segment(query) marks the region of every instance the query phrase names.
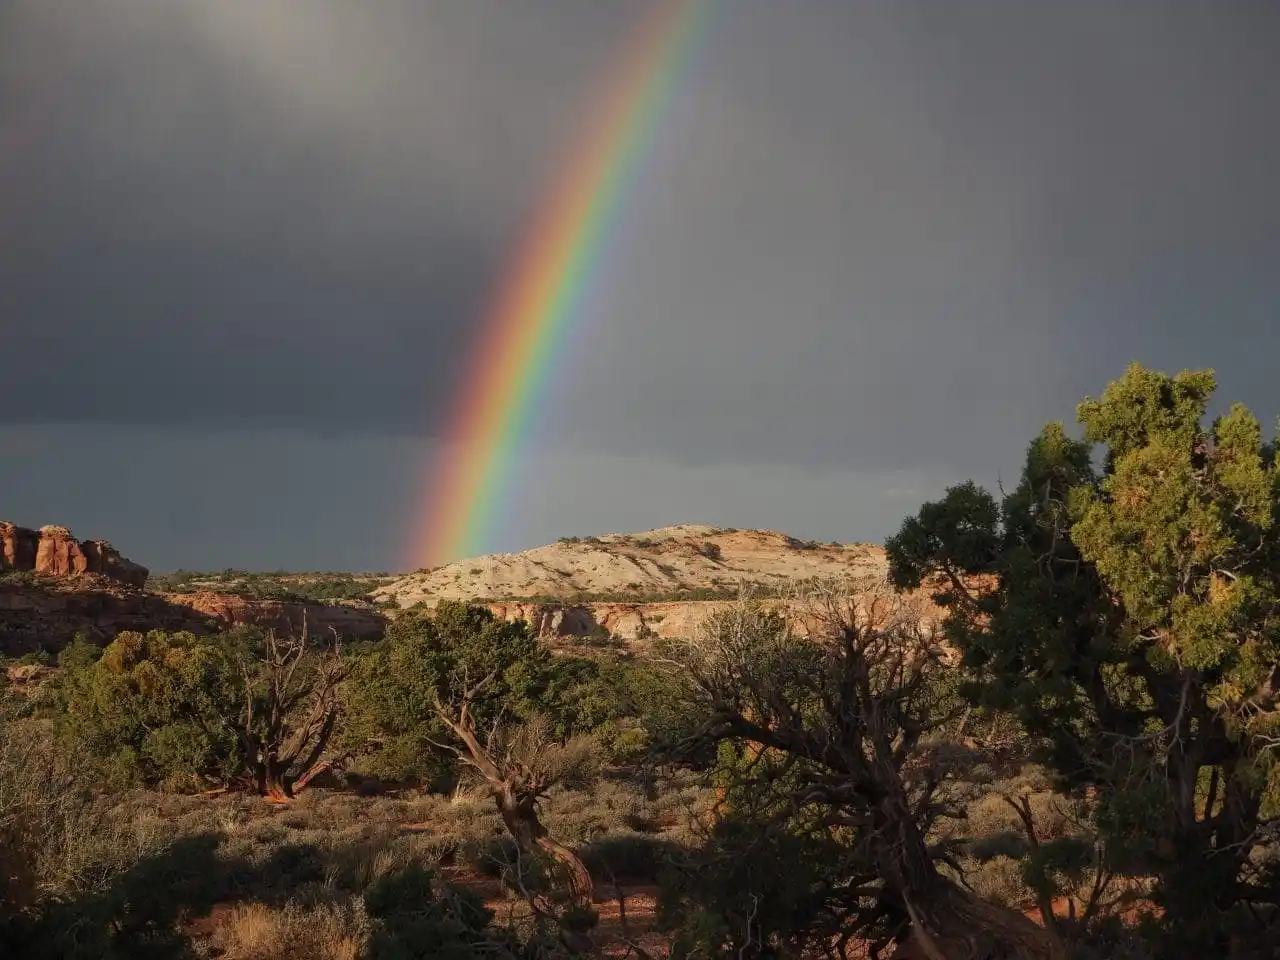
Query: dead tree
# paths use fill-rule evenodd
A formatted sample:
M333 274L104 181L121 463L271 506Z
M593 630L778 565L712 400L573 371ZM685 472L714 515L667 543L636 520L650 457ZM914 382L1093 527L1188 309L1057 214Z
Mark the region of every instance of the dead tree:
M482 739L471 712L472 703L497 677L492 673L475 683L464 683L456 704L447 704L437 697L435 704L437 716L456 741L436 743L478 772L495 803L506 828L522 854L541 854L548 858L562 874L574 902L589 906L594 900L593 882L588 870L574 851L550 835L539 815L539 802L553 786L580 774L594 762L593 743L582 737L558 745L547 734L546 724L536 719L507 731L495 725Z
M849 837L855 882L865 895L849 926L882 946L910 938L928 960L1027 958L1057 960L1065 955L1059 940L1017 912L981 901L940 874L925 835L945 809L938 792L948 774L946 764L927 744L928 735L958 718L941 707L937 692L947 654L936 631L925 626L905 602L877 583L813 591L806 597L812 628L807 637L794 637L782 620L748 598L709 622L696 638L676 645L668 658L691 680L691 696L706 719L685 745L692 748L728 739L783 759L792 811L817 812ZM910 918L909 931L893 918Z
M336 636L333 650L309 656L309 636L305 618L299 635L282 638L269 631L260 657L240 660L243 679L243 706L236 728L256 791L273 802L288 803L318 775L330 768L336 760L329 750L339 713L338 688L349 672Z

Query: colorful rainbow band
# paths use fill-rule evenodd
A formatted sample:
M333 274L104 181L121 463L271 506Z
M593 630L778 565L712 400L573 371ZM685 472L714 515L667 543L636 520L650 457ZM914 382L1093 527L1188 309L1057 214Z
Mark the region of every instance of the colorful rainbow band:
M654 142L658 126L697 47L715 0L661 0L606 88L604 98L536 216L503 277L467 367L413 538L411 564L437 565L482 552L491 546L494 529L501 519L521 447L556 366L556 360L582 311L581 307L632 191L632 184Z

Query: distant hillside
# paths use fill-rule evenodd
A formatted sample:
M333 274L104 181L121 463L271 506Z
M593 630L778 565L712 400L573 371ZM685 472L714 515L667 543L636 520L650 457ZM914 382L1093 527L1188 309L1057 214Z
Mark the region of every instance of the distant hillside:
M501 601L538 599L565 602L652 602L664 600L710 600L733 595L743 582L778 587L801 579L882 576L886 568L883 550L877 545L806 542L776 532L681 524L635 534L614 533L596 537L562 538L559 542L517 553L490 555L408 575L380 585L374 593L380 599L393 600L401 607L444 599Z

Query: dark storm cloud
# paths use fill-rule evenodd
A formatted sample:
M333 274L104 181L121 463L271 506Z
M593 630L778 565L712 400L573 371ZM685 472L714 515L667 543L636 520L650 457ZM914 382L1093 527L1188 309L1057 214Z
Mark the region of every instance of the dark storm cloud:
M446 392L514 229L567 134L580 88L602 50L588 40L600 15L565 9L580 32L566 43L535 16L476 3L327 5L293 2L170 3L157 0L111 0L95 5L40 0L0 11L0 129L11 133L4 161L6 234L0 252L6 369L0 403L4 418L419 429Z
M1276 8L1265 4L894 3L725 1L624 217L609 271L564 359L538 430L544 442L700 465L790 463L809 468L916 469L957 476L1016 458L1030 433L1138 358L1161 367L1216 365L1228 389L1270 416L1280 405L1271 369L1280 344L1279 33ZM1 216L16 227L0 240L0 304L5 374L0 379L0 417L24 423L75 420L429 433L459 374L459 363L519 225L575 128L578 109L645 3L505 0L317 4L307 1L17 0L0 13Z
M1098 390L1132 358L1162 367L1217 366L1226 391L1250 401L1268 421L1280 407L1271 361L1280 345L1280 189L1273 173L1280 158L1280 34L1276 8L1237 6L967 3L865 6L856 14L822 16L813 5L781 5L738 19L703 94L718 107L688 131L679 167L666 173L669 196L647 219L648 240L619 295L627 318L615 324L614 362L585 370L575 400L605 391L628 412L626 432L633 442L702 462L726 459L935 468L955 474L1015 468L1025 439L1047 418L1071 418L1078 397ZM608 432L610 409L565 403L586 434Z

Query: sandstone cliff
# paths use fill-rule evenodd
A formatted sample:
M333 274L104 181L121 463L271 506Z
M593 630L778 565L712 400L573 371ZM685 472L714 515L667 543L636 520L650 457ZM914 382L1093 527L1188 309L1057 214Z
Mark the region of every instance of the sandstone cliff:
M66 527L49 525L36 530L21 527L6 521L0 521L0 571L27 571L57 577L77 577L89 574L101 575L115 581L137 587L144 586L148 575L146 568L125 558L107 542L102 540L78 541Z
M248 599L232 595L202 592L186 594L159 594L163 599L173 605L189 608L196 614L214 621L223 627L244 624L275 630L280 633L300 632L305 622L309 634L328 638L334 633L347 640L380 638L385 629L387 618L368 604L346 603L313 603Z
M591 603L579 605L564 605L555 603L489 602L485 604L496 616L509 621L524 620L539 638L552 642L571 638L614 637L632 646L654 638L669 639L692 636L709 616L732 606L733 600L717 601L674 601L630 604L624 603ZM812 628L813 613L807 604L777 600L764 600L765 604L787 617L802 633ZM906 598L906 603L915 604L922 624L940 624L942 612L921 592Z
M500 600L523 598L548 598L571 601L585 596L611 600L643 602L654 597L693 591L714 591L729 595L742 581L769 586L781 586L808 578L840 578L883 575L886 565L882 548L874 545L806 542L776 532L729 529L687 523L636 534L609 534L598 537L566 538L557 543L514 554L495 554L408 575L380 587L376 595L393 599L402 607L441 599Z
M767 595L808 580L865 582L885 579L888 561L879 545L805 542L773 531L731 530L699 525L678 525L636 534L611 534L598 537L571 538L520 553L487 556L405 576L379 588L376 594L406 607L421 603L430 607L443 598L485 603L499 618L527 621L538 636L552 641L576 637L615 637L632 644L651 638L690 636L709 615L728 606L742 584L754 585ZM800 622L804 612L780 601L778 608ZM926 620L937 615L932 604L919 597Z
M711 612L729 607L732 601L672 601L645 603L604 603L564 604L549 602L496 601L485 604L496 616L509 621L524 620L538 637L549 640L577 637L615 637L632 643L655 637L670 638L690 635Z

